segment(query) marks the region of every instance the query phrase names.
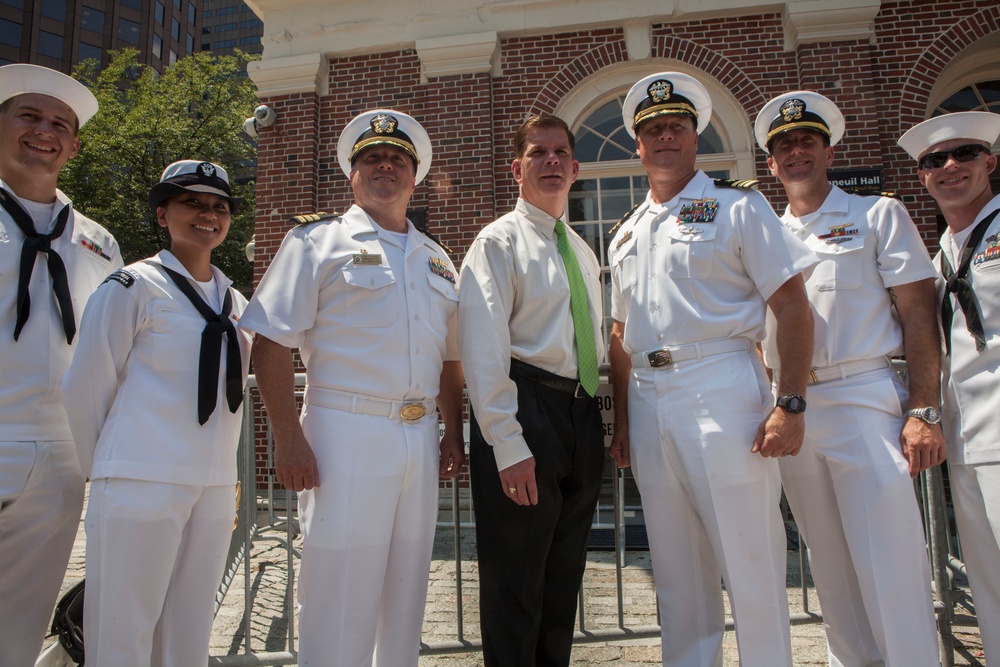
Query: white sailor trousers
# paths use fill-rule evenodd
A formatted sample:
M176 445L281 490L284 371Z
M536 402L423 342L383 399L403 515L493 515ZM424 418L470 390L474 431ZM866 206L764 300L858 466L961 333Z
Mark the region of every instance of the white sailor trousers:
M1000 463L983 463L972 465L950 464L950 479L963 558L967 568L981 637L987 662L1000 663Z
M188 667L207 664L216 593L222 578L235 515L235 485L195 486L117 478L92 480L85 524L87 534L86 561L87 584L84 605L84 627L87 664L102 667Z
M0 441L0 667L23 667L34 664L42 645L64 576L78 528L83 503L85 480L79 464L74 444L70 441Z
M673 364L662 369L635 369L628 395L632 466L641 494L661 618L664 667L721 667L724 612L720 579L725 581L733 609L741 667L791 667L789 619L785 583L786 555L784 525L779 510L780 492L777 462L751 453L755 432L772 405L767 379L755 354L736 352Z
M436 410L415 421L353 413L307 404L302 417L303 430L317 458L319 486L299 494L299 513L304 542L298 589L300 612L299 666L305 667L416 667L436 519L438 492L438 427Z
M899 442L906 392L891 369L881 369L852 377L809 386L805 444L797 456L779 459L785 492L797 523L809 549L810 565L824 615L831 667L928 667L940 665L926 544L909 468Z

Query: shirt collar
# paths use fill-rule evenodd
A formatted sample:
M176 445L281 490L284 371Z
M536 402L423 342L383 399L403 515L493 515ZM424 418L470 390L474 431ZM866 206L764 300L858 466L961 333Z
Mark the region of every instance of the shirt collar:
M555 232L554 230L557 220L562 220L565 226L569 223L562 218L554 218L543 210L535 206L524 199L519 197L515 206L515 212L533 225L548 238L555 238Z
M358 204L353 204L343 216L344 223L348 225L352 237L356 238L366 234L373 234L398 246L399 242L394 238L393 234L375 223L369 215ZM434 249L435 245L427 236L419 231L411 221L407 218L407 237L406 242L407 254L413 248L424 245Z
M197 282L179 260L168 250L164 249L152 257L147 260L173 270L179 273L192 281ZM216 282L220 297L224 295L226 290L233 282L214 265L210 265L210 269Z

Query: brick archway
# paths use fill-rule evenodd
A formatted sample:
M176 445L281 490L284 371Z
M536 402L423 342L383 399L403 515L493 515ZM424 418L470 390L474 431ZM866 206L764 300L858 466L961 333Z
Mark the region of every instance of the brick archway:
M656 34L652 44L652 57L675 60L696 68L716 78L737 100L748 113L763 106L765 99L753 82L730 60L709 49L690 40ZM567 64L544 85L530 104L530 113L549 112L556 108L560 101L588 77L611 65L629 62L623 41L599 44Z
M929 44L912 68L902 87L899 109L899 124L896 136L925 119L926 106L932 90L944 68L956 58L963 50L980 40L1000 31L1000 5L982 10L959 21Z

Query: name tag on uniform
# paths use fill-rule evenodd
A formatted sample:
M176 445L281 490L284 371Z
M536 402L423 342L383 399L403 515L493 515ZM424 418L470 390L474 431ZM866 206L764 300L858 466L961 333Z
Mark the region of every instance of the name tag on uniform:
M381 254L358 253L353 255L353 265L381 265L382 261L382 257Z

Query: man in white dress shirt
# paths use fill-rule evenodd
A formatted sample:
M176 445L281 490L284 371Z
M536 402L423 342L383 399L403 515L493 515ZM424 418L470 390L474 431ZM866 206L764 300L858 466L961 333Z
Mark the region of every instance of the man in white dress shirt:
M941 310L947 355L944 364L943 420L945 427L951 488L963 557L967 566L977 618L987 661L1000 662L1000 458L1000 388L996 380L1000 365L1000 196L994 196L989 177L996 170L998 157L990 151L1000 135L1000 114L985 112L963 112L938 116L914 126L899 139L900 146L917 161L917 176L939 205L948 227L940 239L941 250L934 260L942 274Z
M71 202L57 187L58 172L79 151L78 129L97 112L98 102L84 85L61 73L37 65L17 64L0 67L0 296L0 420L0 667L27 667L36 661L62 581L80 520L85 483L61 399L60 383L75 348L77 326L88 298L107 276L123 265L117 244L105 229L73 209Z
M304 547L299 583L300 627L299 666L344 666L416 667L437 510L438 478L457 476L464 459L461 425L462 378L455 332L458 303L456 272L444 249L405 218L410 197L431 166L431 143L423 127L409 115L388 109L359 114L344 130L338 143L339 164L351 182L356 204L341 216L308 216L286 236L244 314L239 326L257 333L254 357L260 388L275 435L275 470L278 482L298 492ZM306 368L306 392L301 421L295 401L292 348L298 348ZM439 444L436 404L445 424L446 434Z
M627 94L623 107L624 125L636 138L637 150L650 182L650 194L620 225L610 244L613 331L610 349L615 404L615 426L611 453L622 467L631 464L641 495L661 616L664 667L721 667L724 612L720 580L724 580L732 605L742 667L792 667L785 577L785 533L779 509L780 483L776 457L797 454L803 440L806 380L812 349L812 319L801 275L817 262L813 254L782 225L765 199L745 182L713 180L695 167L699 133L707 127L712 113L711 97L701 83L681 72L663 72L643 78ZM763 337L767 310L776 318L782 373L775 404L755 346Z
M473 414L470 439L470 471L476 519L480 582L480 617L485 667L567 667L570 658L577 598L585 566L586 544L599 491L604 455L602 423L596 398L597 365L603 354L599 265L592 249L566 223L567 194L578 173L573 136L565 122L547 113L527 118L515 135L512 171L520 190L515 210L484 227L471 246L462 267L462 287L459 311L459 340Z
M828 182L827 172L845 128L844 116L833 101L813 91L798 91L780 95L765 105L754 124L758 144L768 155L768 166L784 187L789 203L781 221L821 259L805 283L815 323L805 440L798 456L779 459L784 489L799 528L805 539L825 621L830 666L888 665L931 666L939 664L927 549L911 477L944 460L944 440L939 422L940 362L933 266L921 238L903 205L888 196L849 194ZM765 363L780 379L781 367L772 320L763 346ZM890 365L890 357L905 353L908 364L909 392Z

